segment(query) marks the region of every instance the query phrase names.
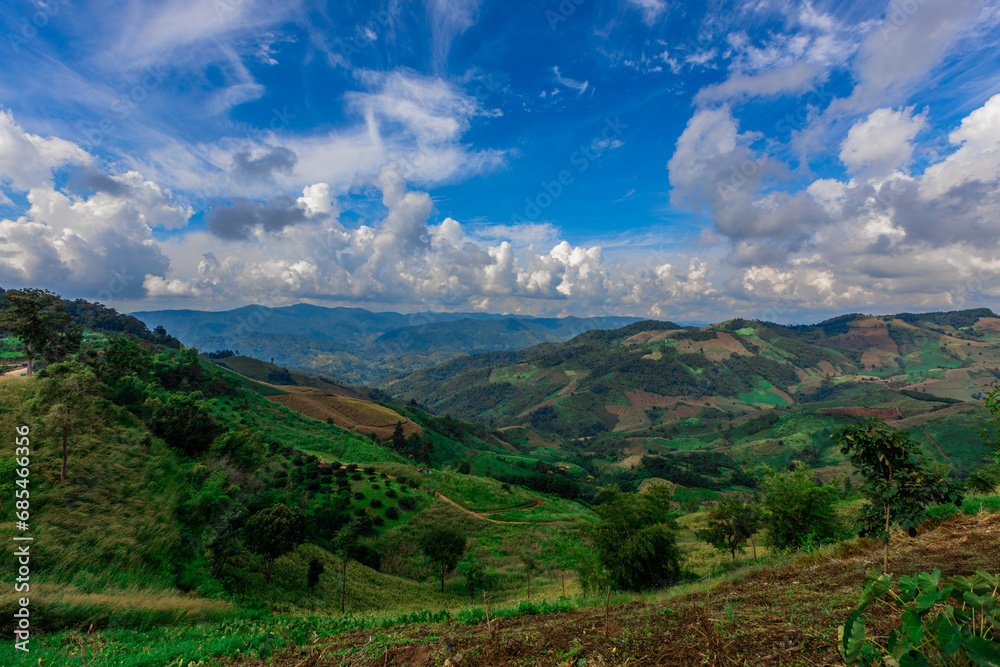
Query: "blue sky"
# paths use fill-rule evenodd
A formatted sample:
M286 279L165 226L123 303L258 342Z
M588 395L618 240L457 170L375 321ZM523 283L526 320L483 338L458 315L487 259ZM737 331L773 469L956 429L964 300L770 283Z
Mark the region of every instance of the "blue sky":
M846 311L887 312L993 306L1000 291L1000 47L1000 2L979 0L895 0L891 2L670 2L663 0L288 2L208 0L113 2L48 1L0 3L0 285L40 286L125 309L226 308L248 303L350 305L389 310L476 310L544 315L624 314L682 320L719 320L739 315L782 321L813 321Z

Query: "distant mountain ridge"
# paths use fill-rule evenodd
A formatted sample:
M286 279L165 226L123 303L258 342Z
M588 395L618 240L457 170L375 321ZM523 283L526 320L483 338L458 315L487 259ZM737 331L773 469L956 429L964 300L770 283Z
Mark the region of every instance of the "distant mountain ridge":
M564 318L541 318L480 313L446 313L424 312L405 315L392 312L374 312L359 308L329 308L307 304L297 304L292 306L273 308L251 305L227 311L172 310L135 312L130 314L152 328L162 326L183 343L205 352L227 349L283 366L313 373L323 373L351 383L371 383L385 378L408 373L469 354L502 350L515 350L547 342L560 342L594 329L614 329L638 320L630 317Z
M686 327L670 322L640 321L615 330L588 331L564 343L549 343L516 351L490 352L457 359L382 384L382 388L401 400L414 399L434 411L506 427L527 425L568 438L585 438L604 433L666 433L675 423L693 419L720 428L739 416L777 409L797 410L825 407L861 407L929 409L921 401L944 405L977 403L991 381L1000 378L1000 317L987 308L962 311L880 316L849 314L816 324L791 326L737 319L702 328Z

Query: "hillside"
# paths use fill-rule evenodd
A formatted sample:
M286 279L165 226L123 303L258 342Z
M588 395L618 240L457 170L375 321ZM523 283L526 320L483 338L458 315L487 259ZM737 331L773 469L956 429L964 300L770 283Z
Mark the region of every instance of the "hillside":
M414 400L431 410L507 428L529 426L569 445L589 460L597 474L629 473L639 479L662 476L689 487L693 477L681 469L697 454L710 466L731 467L731 474L715 469L716 484L701 478L694 486L724 488L727 476L762 463L782 467L795 458L809 462L828 478L847 471L827 435L835 427L871 415L885 416L923 443L935 457L967 473L979 463L984 450L976 429L986 414L980 403L986 388L1000 376L1000 319L989 310L874 317L853 314L806 327L734 320L695 330L667 322L638 322L614 331L591 331L562 344L547 344L519 351L473 355L382 383L382 387L400 400Z
M349 383L363 384L444 362L467 354L485 351L520 349L544 342L566 340L588 330L621 326L636 319L627 317L575 318L539 318L506 316L477 313L416 313L405 315L389 312L376 313L358 308L328 308L303 304L278 308L250 306L223 312L173 310L136 312L131 314L151 327L163 326L185 344L203 351L230 350L255 358L272 360L280 366L301 369L311 374L323 374Z

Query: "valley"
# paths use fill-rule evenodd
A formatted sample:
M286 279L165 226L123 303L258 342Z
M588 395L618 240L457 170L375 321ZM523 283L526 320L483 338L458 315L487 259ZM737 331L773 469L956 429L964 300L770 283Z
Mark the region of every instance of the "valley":
M34 378L0 378L0 430L27 423L32 431L33 623L38 633L35 656L47 664L159 666L168 664L433 665L462 655L465 665L594 664L831 664L837 660L837 625L843 624L867 570L880 564L882 540L856 535L866 480L831 436L873 417L895 428L964 490L955 504L930 504L913 539L893 530L890 548L896 573L941 569L948 575L1000 570L1000 495L988 434L998 421L986 404L1000 375L1000 318L988 310L875 317L852 315L805 327L735 320L700 328L645 320L520 349L482 351L365 386L300 366L289 368L228 349L200 352L126 317L77 303L74 318L84 330L76 359L51 363ZM705 540L716 509L733 498L769 518L777 491L793 488L826 501L825 527L803 528L785 545L767 517L733 552ZM616 523L659 544L652 550L623 536L611 537L612 553L599 546ZM14 458L0 459L0 494L12 495L16 478ZM60 480L60 428L71 434L67 480ZM18 342L9 335L1 341L7 364L17 366ZM17 601L5 579L0 605L9 619ZM663 554L676 554L660 580L648 577ZM434 549L453 535L462 548L446 558ZM16 533L10 523L0 526L0 538L10 541Z

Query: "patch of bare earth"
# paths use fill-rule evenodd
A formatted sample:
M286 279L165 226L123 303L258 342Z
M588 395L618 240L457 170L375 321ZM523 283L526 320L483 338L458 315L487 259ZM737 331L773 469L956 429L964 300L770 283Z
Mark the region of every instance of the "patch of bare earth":
M494 620L488 625L437 624L352 632L318 639L306 647L289 646L267 660L220 659L218 664L297 667L409 665L416 667L450 664L454 667L557 666L595 665L608 667L643 666L682 667L705 665L713 667L760 666L831 666L843 664L836 647L837 628L855 607L865 570L881 563L881 543L861 540L824 552L803 555L792 565L758 569L741 580L713 585L711 590L649 603L634 602L610 607L606 616L603 608ZM970 574L980 567L992 572L1000 571L1000 515L981 514L971 517L958 515L912 539L896 534L891 545L890 566L896 576L938 568L945 575ZM885 636L898 621L887 608L874 608L868 615L868 635Z

